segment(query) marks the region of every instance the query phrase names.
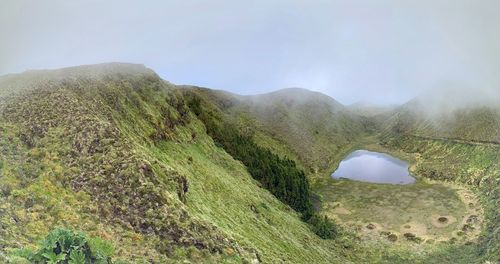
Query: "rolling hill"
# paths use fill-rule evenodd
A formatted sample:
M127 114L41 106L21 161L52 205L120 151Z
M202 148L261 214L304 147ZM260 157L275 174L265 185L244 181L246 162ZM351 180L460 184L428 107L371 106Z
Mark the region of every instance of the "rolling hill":
M178 88L162 80L152 71L140 65L122 64L104 64L49 71L36 71L3 77L0 81L1 106L0 125L0 207L0 258L5 260L14 249L24 247L32 248L54 227L63 227L78 230L110 240L116 249L116 258L134 262L172 262L188 260L196 262L262 262L273 263L285 261L302 262L310 261L321 262L346 259L336 248L334 242L323 240L316 236L294 211L258 184L249 174L244 165L222 150L205 131L204 125L191 112Z
M205 97L216 105L244 130L246 130L254 136L260 144L285 156L289 156L298 160L306 170L312 173L323 172L331 168L340 149L366 135L373 125L365 118L354 114L341 104L330 97L321 93L298 88L288 88L265 94L246 96L237 95L226 92L194 87L185 87Z
M490 106L476 108L464 107L430 116L425 105L416 100L375 118L348 107L323 94L295 88L259 95L245 96L199 87L175 85L163 80L152 70L137 64L112 63L0 76L0 262L24 263L16 253L21 249L32 249L55 227L77 230L109 240L115 249L114 262L141 263L468 263L500 260L500 203L499 112ZM366 143L379 143L389 151L409 153L418 157L414 164L419 177L461 184L479 193L485 214L484 228L477 243L466 245L450 242L437 244L428 252L360 240L355 231L339 227L335 239L321 239L310 220L305 222L301 200L289 194L314 195L314 188L309 188L307 180L326 179L345 152Z

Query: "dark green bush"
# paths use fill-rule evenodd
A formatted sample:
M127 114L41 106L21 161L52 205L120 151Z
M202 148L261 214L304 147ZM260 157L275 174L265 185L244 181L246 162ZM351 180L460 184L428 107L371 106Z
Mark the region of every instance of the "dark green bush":
M98 237L87 237L83 232L75 232L70 230L58 228L50 232L44 240L40 242L39 248L35 251L28 249L22 249L15 251L13 255L24 258L33 263L39 264L37 263L55 264L59 263L64 264L75 264L104 263L108 264L112 263L112 257L114 253L114 249L111 243Z
M317 214L313 214L308 221L312 228L313 232L323 239L331 239L335 238L338 234L338 229L336 224L330 219L326 216L321 217L321 216Z

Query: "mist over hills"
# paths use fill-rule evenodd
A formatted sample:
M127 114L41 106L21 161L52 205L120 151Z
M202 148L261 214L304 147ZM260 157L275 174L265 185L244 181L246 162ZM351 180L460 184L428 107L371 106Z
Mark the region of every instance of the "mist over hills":
M250 99L253 103L261 105L280 103L288 106L308 104L315 103L320 104L317 106L321 107L330 108L330 111L335 112L339 111L344 110L345 106L340 103L333 98L324 94L320 92L312 91L302 88L286 88L278 90L271 92L262 94L246 96L246 98Z
M0 202L0 264L289 264L500 264L500 0L428 0L412 1L390 0L320 0L184 1L88 0L4 0L0 2Z
M329 96L299 88L285 89L266 94L244 96L222 91L190 86L178 86L163 80L152 70L137 64L111 63L45 71L33 71L0 77L0 261L10 261L12 252L22 248L31 248L54 227L61 226L76 229L108 239L116 247L114 260L160 263L188 261L210 263L396 263L469 263L500 260L500 215L498 208L500 200L499 135L500 114L496 108L487 104L457 104L453 110L425 112L432 101L417 99L396 108L369 116L361 110L344 106ZM485 230L476 242L465 245L460 242L436 244L435 250L414 252L409 248L391 248L387 243L366 242L350 231L341 231L335 239L322 239L306 220L260 179L256 179L249 168L254 165L231 152L243 144L253 147L241 152L264 153L275 161L261 175L271 174L291 167L314 185L317 181L326 180L345 152L362 144L379 142L391 151L418 154L417 174L433 180L454 182L474 188L480 195L485 211ZM283 177L275 180L287 182L281 193L300 192L294 184ZM230 149L220 140L221 135L231 139ZM202 100L203 108L196 104L195 97ZM235 134L217 135L229 131Z
M446 93L442 91L438 91L418 97L399 107L394 111L392 115L385 123L385 127L397 130L401 132L411 133L417 135L441 138L460 139L499 143L500 141L500 106L494 97L488 97L487 94L473 93Z
M469 109L473 108L484 107L500 109L500 104L498 103L500 99L500 89L489 88L480 86L472 88L460 86L459 84L454 85L450 84L450 86L428 90L422 93L405 104L411 104L420 105L421 107L420 111L424 112L428 115L448 114L459 109Z

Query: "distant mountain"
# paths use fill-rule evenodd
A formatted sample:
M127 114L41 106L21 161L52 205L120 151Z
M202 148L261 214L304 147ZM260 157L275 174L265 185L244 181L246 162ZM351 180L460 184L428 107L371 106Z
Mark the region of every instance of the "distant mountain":
M269 104L273 105L279 103L292 107L305 106L313 104L317 104L317 107L324 107L335 112L346 109L343 105L334 99L322 93L301 88L286 88L263 94L244 96L249 99L254 103L260 105L264 105Z
M458 97L451 94L435 93L437 94L418 97L397 108L389 118L384 123L385 131L393 131L426 137L455 139L468 141L500 143L500 107L485 101L481 101L477 99L469 100L462 99L462 96Z

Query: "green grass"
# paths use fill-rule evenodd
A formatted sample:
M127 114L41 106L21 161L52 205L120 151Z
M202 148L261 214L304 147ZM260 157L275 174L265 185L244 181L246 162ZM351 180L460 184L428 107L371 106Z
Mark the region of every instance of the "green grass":
M281 156L291 157L298 160L298 164L307 169L313 189L325 200L341 199L342 194L349 193L351 186L347 182L343 189L329 188L326 195L322 195L321 188L329 185L329 175L336 167L342 158L354 149L361 148L384 152L409 161L413 164L412 170L419 176L439 181L448 181L474 191L481 181L492 181L498 175L493 165L498 156L498 150L493 146L482 144L471 144L465 140L445 139L434 141L423 137L405 142L399 142L399 134L387 134L379 139L376 135L378 124L356 119L346 120L344 115L333 115L335 119L319 118L325 109L320 109L319 104L296 104L292 101L284 103L280 98L270 99L261 96L264 102L246 101L245 96L235 99L232 94L221 96L216 92L202 91L208 94L219 106L235 118L243 114L252 116L252 127L255 127L254 137L259 145L272 149ZM458 243L439 243L424 247L423 251L401 245L388 247L369 243L365 258L371 262L398 263L416 262L429 263L469 263L478 259L496 259L494 249L498 243L495 237L498 215L490 207L486 206L485 215L486 228L479 240L479 246L470 245L464 246L465 239L457 233L458 222L436 231L447 239L454 236L458 239ZM400 197L405 193L410 195L403 202L416 195L415 200L423 198L425 202L413 205L411 214L418 215L418 209L425 208L424 203L438 206L433 210L425 209L424 216L433 212L444 211L461 217L465 205L457 199L456 192L440 184L427 184L421 181L414 186L418 189L402 193L400 189L389 189L371 190L372 187L360 188L356 193L362 197L373 198L388 192L395 197ZM494 196L498 185L495 181L493 185L482 185L491 191L480 190L479 195L482 204L495 204L499 199ZM347 195L355 207L370 200L360 201L360 198ZM394 216L394 220L397 224L408 219ZM427 227L429 219L421 215L423 226ZM363 129L355 129L357 120L364 125ZM385 127L384 132L396 130ZM385 117L377 117L378 121L383 121ZM486 247L488 254L480 252ZM393 202L397 199L388 199L387 203ZM407 205L401 204L397 208L401 209ZM395 124L388 118L390 126ZM481 244L487 239L488 245ZM413 118L408 118L407 122L412 122ZM488 193L488 198L484 198L484 193ZM366 208L365 213L369 214L370 210ZM351 123L342 129L342 125ZM445 209L449 207L458 211ZM445 200L434 200L441 197ZM381 141L384 146L377 145Z
M420 180L414 184L404 185L375 184L344 180L331 180L330 183L317 190L323 198L322 203L324 214L333 214L343 222L352 222L366 229L366 225L371 223L377 225L377 232L386 231L397 234L402 242L402 235L406 232L411 232L424 239L441 240L447 240L453 236L455 232L460 230L462 220L468 216L466 206L460 199L455 190L438 183L426 183ZM439 216L445 216L456 220L452 223L443 227L436 227L433 223ZM342 207L345 211L339 210Z
M213 140L205 132L205 128L186 107L181 94L147 70L141 70L139 74L124 75L118 70L103 76L71 69L66 72L42 73L42 80L35 79L23 80L23 75L18 76L17 83L39 83L29 89L1 100L0 135L1 148L0 203L2 229L0 229L0 261L16 249L33 247L55 227L78 230L107 239L114 245L116 258L141 263L152 261L160 263L188 261L210 263L235 263L261 260L269 263L290 262L345 262L356 257L341 250L337 241L326 241L318 238L291 208L280 202L253 179L243 165L214 144ZM70 73L78 77L60 80L57 76L66 76ZM9 94L9 87L2 86L2 95ZM44 83L52 78L55 82Z
M324 185L338 162L355 147L370 145L368 149L376 150L380 147L372 144L380 140L389 153L411 161L418 176L458 183L478 191L481 203L484 207L484 226L479 240L472 245L440 243L421 249L408 242L397 246L364 239L357 231L345 228L337 240L323 240L317 237L292 209L279 201L255 181L242 163L233 159L205 133L205 127L187 108L180 88L164 82L153 72L140 66L111 64L7 76L0 79L0 242L0 262L4 262L16 248L32 248L56 226L76 230L109 240L115 249L116 260L128 260L134 263L158 262L235 263L261 261L268 263L464 263L499 259L500 241L498 202L500 198L498 147L486 144L407 137L392 134L378 139L373 136L372 124L342 111L316 107L335 104L328 100L313 97L313 101L287 106L290 100L272 99L268 114L262 115L253 106L235 103L234 98L213 96L214 104L226 106L225 111L243 132L253 135L258 144L293 159L309 172L315 191L325 187L323 201L340 201L358 210L358 217L368 219L370 213L359 206L388 192L392 195L378 201L383 206L400 203L394 210L410 205L412 217L426 219L425 214L417 216L417 207L431 203L437 211L455 209L446 213L460 215L463 209L450 190L440 185L417 183L415 190L341 182L339 186ZM408 218L394 218L387 222L388 229L395 228ZM354 197L350 192L354 189L363 195Z
M165 142L158 146L157 153L171 166L181 173L187 175L190 183L190 189L187 195L186 205L191 213L225 231L230 237L234 238L246 247L254 248L264 262L292 261L302 263L312 260L319 262L324 262L328 259L339 259L328 245L333 247L334 243L322 240L312 233L307 225L301 221L299 215L290 208L276 200L270 193L261 189L248 173L242 164L235 161L221 149L208 142L200 142L195 145L187 144L178 144ZM163 149L168 149L168 156L166 153ZM191 156L192 162L188 161ZM209 154L211 158L207 158Z
M478 193L481 205L484 209L484 224L474 254L470 255L470 259L478 258L477 262L486 260L495 261L500 260L500 213L498 209L498 203L500 199L500 162L499 157L500 149L497 145L465 142L459 142L442 139L426 139L409 135L404 136L398 135L385 135L381 141L386 147L418 156L415 166L415 171L418 175L436 180L460 183Z
M251 127L258 144L276 151L281 155L297 158L297 162L303 166L309 174L321 172L330 167L334 162L334 158L341 149L366 135L366 125L361 117L352 114L336 101L323 94L302 89L286 89L272 93L255 96L240 96L223 92L197 88L191 90L199 95L204 97L211 101L232 118L232 122L244 127Z

